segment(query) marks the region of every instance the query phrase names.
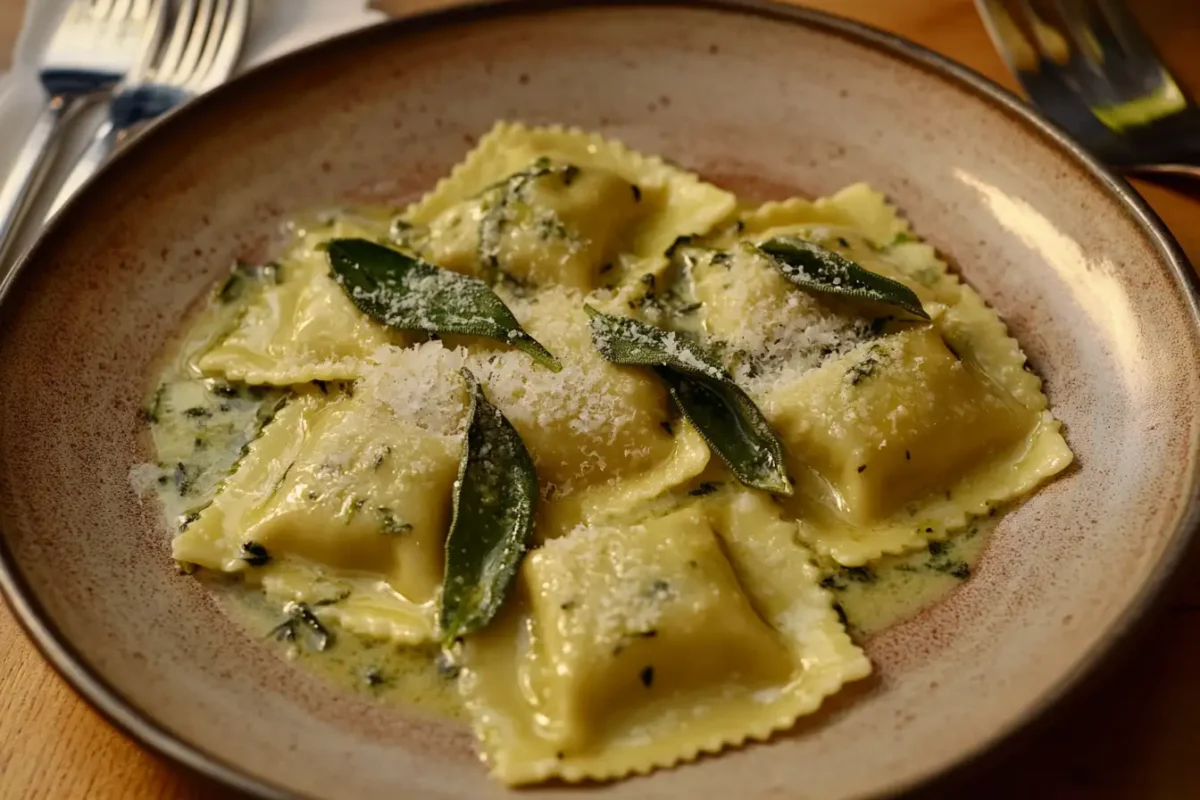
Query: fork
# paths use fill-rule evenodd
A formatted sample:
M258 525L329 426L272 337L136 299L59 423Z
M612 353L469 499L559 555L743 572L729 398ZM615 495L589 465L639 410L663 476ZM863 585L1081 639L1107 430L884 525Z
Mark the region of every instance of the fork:
M1097 156L1120 171L1150 177L1172 175L1200 178L1200 109L1178 85L1121 0L976 0L976 5L997 48L1035 105Z
M128 74L118 87L110 104L108 120L101 125L63 183L45 216L51 218L104 163L116 147L138 127L155 119L191 98L221 83L230 75L240 56L250 18L250 0L182 0L168 39L158 57L142 64Z
M83 110L112 89L141 59L158 47L165 13L164 0L72 0L50 41L39 71L39 78L49 100L28 136L0 190L0 266L4 265L19 238L19 231L34 201L43 187L63 138L64 132Z

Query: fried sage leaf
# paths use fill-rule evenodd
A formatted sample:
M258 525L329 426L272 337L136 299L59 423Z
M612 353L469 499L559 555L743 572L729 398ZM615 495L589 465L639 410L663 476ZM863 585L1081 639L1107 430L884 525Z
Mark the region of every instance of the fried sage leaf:
M869 271L838 253L802 239L789 236L774 237L758 246L758 250L767 256L788 280L803 289L867 300L896 307L924 320L930 320L916 293L902 283Z
M618 364L652 366L669 389L674 401L738 479L746 485L777 494L789 495L793 492L784 461L782 444L756 405L733 381L712 355L686 336L654 327L633 319L607 315L586 306L591 319L592 341L598 352L607 360Z
M631 318L605 314L585 304L585 309L590 317L590 326L593 345L606 360L622 365L664 366L709 377L721 381L731 381L730 376L715 358L692 339L685 335L646 324Z
M538 488L534 464L520 436L501 412L487 401L476 378L465 368L462 372L471 397L466 438L453 495L453 516L446 544L445 576L439 618L442 641L447 644L488 624L500 608L531 538Z
M527 353L537 362L556 372L562 367L555 357L521 328L513 314L498 296L481 280L437 267L382 245L364 239L339 239L330 241L327 248L333 278L362 312L390 327L436 334L464 334L484 336L509 344Z
M700 433L712 450L718 453L734 475L744 484L776 494L789 496L793 490L787 474L782 445L762 414L747 394L732 382L715 380L702 375L691 374L659 366L656 371L667 385L675 402Z

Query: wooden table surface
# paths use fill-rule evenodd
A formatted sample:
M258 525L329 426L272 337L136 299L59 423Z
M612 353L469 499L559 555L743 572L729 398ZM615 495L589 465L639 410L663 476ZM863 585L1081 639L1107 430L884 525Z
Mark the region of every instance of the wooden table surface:
M1200 637L1200 558L1183 572L1172 606L1149 630L1142 646L1060 719L1014 747L1008 758L975 780L968 794L981 797L1200 798ZM230 796L228 792L144 751L106 723L73 693L32 647L5 606L0 603L0 798L202 798ZM1016 87L991 45L970 0L819 0L806 3L895 31L970 66L1011 89ZM1181 81L1200 98L1200 5L1193 0L1128 0ZM1194 263L1200 264L1200 185L1190 197L1140 183L1138 187L1183 244ZM20 26L25 0L0 0L0 69L4 69ZM385 0L377 5L394 12L442 4L436 0Z

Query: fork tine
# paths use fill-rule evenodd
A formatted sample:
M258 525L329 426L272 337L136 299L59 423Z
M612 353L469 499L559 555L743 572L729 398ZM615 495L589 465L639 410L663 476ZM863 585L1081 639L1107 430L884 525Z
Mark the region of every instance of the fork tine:
M198 75L193 87L197 93L204 91L225 80L233 70L240 57L250 19L250 0L230 0L227 19L222 31L219 42L208 68L203 75Z
M175 17L169 41L161 56L155 78L160 82L169 82L171 77L175 74L184 53L193 24L196 8L196 0L183 0L178 12Z
M128 72L126 80L130 82L142 81L152 70L156 59L161 49L161 43L164 33L165 15L162 7L165 0L137 0L139 8L135 9L135 13L140 13L148 23L144 28L140 45L142 55L140 61Z
M1066 17L1074 39L1094 43L1095 53L1083 49L1071 71L1072 83L1096 116L1111 128L1118 131L1131 125L1138 125L1178 112L1187 106L1189 101L1145 37L1137 23L1121 3L1110 0L1092 0L1086 3L1076 2Z
M186 85L189 90L196 91L198 86L202 83L212 65L229 23L230 9L230 0L216 0L213 17L204 43L204 47L192 73L186 80Z
M202 53L209 31L212 26L214 0L198 0L196 12L187 28L187 39L186 44L172 72L163 74L160 78L161 82L177 86L183 86L193 73Z
M110 18L114 21L123 21L130 18L132 9L132 4L131 0L115 0L111 12Z
M1037 49L1014 18L1003 0L976 0L980 15L992 39L1010 70L1019 77L1023 74L1037 69L1038 55Z
M131 12L131 18L137 20L145 20L149 17L152 7L156 4L151 0L134 0Z
M109 17L113 10L114 0L95 0L93 7L93 13L96 18L101 19L105 19Z

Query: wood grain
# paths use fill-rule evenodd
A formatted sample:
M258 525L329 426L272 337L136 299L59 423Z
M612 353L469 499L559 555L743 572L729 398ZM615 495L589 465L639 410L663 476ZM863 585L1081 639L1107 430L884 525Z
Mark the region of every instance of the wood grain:
M1143 637L1144 644L1059 720L1015 748L1007 759L964 789L973 797L1154 798L1200 797L1200 679L1200 559L1183 572L1173 606ZM0 798L201 798L230 796L228 792L141 750L84 704L37 654L6 609L0 605ZM964 63L1009 88L1016 89L968 0L818 0L806 4L849 16L901 34ZM1182 83L1200 97L1200 7L1192 0L1140 0L1131 4ZM1195 264L1200 261L1200 188L1191 197L1155 186L1137 185L1179 239ZM22 17L23 0L0 0L0 68L7 65ZM441 0L384 0L376 4L393 13L442 5Z

